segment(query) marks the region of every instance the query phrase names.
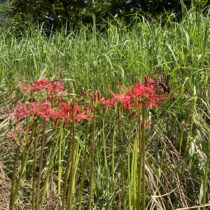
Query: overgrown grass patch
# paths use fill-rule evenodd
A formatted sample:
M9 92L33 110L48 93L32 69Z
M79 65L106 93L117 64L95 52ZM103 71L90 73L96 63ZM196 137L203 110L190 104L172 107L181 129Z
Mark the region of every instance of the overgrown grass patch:
M101 90L105 96L109 96L110 90L116 91L119 83L128 86L143 78L148 74L170 88L169 98L161 103L161 109L155 109L149 112L148 116L152 122L145 135L145 187L148 209L160 208L165 209L173 209L198 205L206 205L209 201L209 162L210 156L209 123L209 72L210 60L209 17L191 10L179 24L170 22L163 26L155 20L150 22L145 20L138 22L129 30L119 23L110 23L106 33L91 32L84 27L80 32L68 34L62 32L46 37L41 30L28 31L23 37L16 38L10 31L0 31L0 105L0 119L1 141L0 155L5 167L4 172L12 179L12 170L16 144L12 142L9 133L12 123L11 112L15 107L17 101L22 101L28 97L19 87L20 82L30 83L40 78L49 78L53 81L63 81L68 93L78 95L84 90L88 91ZM138 129L137 124L121 119L120 133L117 122L113 117L118 111L113 109L113 115L99 118L95 127L95 135L96 145L91 148L90 140L94 129L94 125L84 124L81 128L82 132L75 137L78 159L75 163L75 168L79 177L77 181L84 190L78 189L76 198L83 209L88 208L89 195L92 195L91 205L101 209L116 209L129 206L131 201L125 192L129 192L129 179L123 180L122 172L128 178L127 167L133 167L125 162L129 159L134 160L135 156L127 156L133 154L133 150L129 151L129 141L133 140ZM65 181L58 175L59 163L54 161L56 172L49 177L46 195L48 202L45 206L50 206L56 198L60 203L59 193L55 183ZM33 192L32 181L24 170L17 198L17 205L26 202L30 206L30 198L26 197ZM49 145L53 145L54 136L50 129L46 134ZM92 187L93 191L88 191L90 184L91 167L95 168ZM71 128L62 130L59 135L68 136L72 135ZM32 170L33 162L29 154L28 159ZM60 162L68 160L66 156L61 156ZM96 158L96 164L92 166L90 161ZM83 132L90 129L92 133L86 132L86 141ZM40 126L39 135L42 135L43 126ZM95 151L94 156L91 157L91 151ZM43 173L47 174L46 168L43 168ZM72 196L69 190L70 201ZM49 196L50 191L54 197ZM21 171L21 165L17 166ZM50 156L45 159L50 160Z

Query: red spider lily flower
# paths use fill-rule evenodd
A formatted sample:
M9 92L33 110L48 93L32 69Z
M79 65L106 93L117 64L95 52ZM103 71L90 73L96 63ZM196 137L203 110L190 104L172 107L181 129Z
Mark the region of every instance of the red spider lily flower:
M50 91L54 93L63 92L64 90L64 84L58 81L54 81L56 82L51 82L51 86Z
M156 88L157 88L155 84L156 84L154 80L153 80L149 77L145 77L145 84L138 82L130 89L132 90L127 91L126 95L130 96L130 107L140 107L144 106L150 108L154 107L159 106L159 101L165 99L166 95L162 94L156 94Z
M92 102L92 106L93 104L96 105L100 104L100 101L103 100L104 97L103 96L99 90L96 91L91 93Z
M113 98L108 99L102 98L101 97L100 104L102 104L105 108L114 106L116 104L116 100Z
M81 110L81 107L77 104L75 104L73 108L73 113L76 114Z
M70 103L61 102L59 105L61 111L65 114L73 113L72 112L72 107L68 104Z
M57 81L53 82L54 81L50 81L47 79L40 79L34 82L34 83L30 85L24 84L25 85L21 84L19 85L23 90L37 92L42 91L44 90L48 92L48 98L53 98L53 95L57 93L62 93L64 90L64 84L61 82Z
M31 114L31 111L23 107L18 107L20 108L17 108L15 112L15 116L19 119L21 119L25 117L26 117L26 116Z
M34 116L38 116L43 118L47 121L49 121L50 118L53 111L52 112L51 103L48 101L47 101L43 103L39 102L40 103L30 103L31 111L31 112Z
M110 107L114 106L118 103L122 104L122 105L125 109L129 109L137 107L146 107L150 108L154 107L159 106L159 101L163 100L166 96L167 95L161 94L157 94L156 91L157 86L155 81L151 79L152 78L148 76L146 77L145 78L145 83L143 84L139 81L132 86L127 92L124 91L125 89L121 87L121 93L119 94L118 94L111 92L111 96L108 100L103 97L100 99L100 103L105 107ZM122 90L125 92L126 93L122 94Z
M90 121L91 119L91 117L89 115L85 114L84 108L78 105L79 104L70 105L72 104L62 102L61 104L60 102L60 110L55 111L58 113L55 113L54 111L54 116L52 118L56 119L56 114L58 118L57 120L63 118L64 120L64 124L66 124L70 121L74 121L72 120L74 119L78 121L82 120L82 119Z
M124 108L129 108L130 106L130 102L129 104L130 100L130 96L128 95L119 95L112 92L111 94L112 96L112 100L116 102L114 103L119 103L123 105Z
M42 79L35 81L35 83L31 85L31 91L39 91L49 89L51 86L51 82L47 79Z
M156 88L156 81L154 80L149 76L145 76L145 80L144 84L147 88L148 87Z
M84 113L80 113L75 116L75 119L78 121L85 120L90 121L93 119L91 117L83 112Z
M64 114L61 110L57 109L56 109L52 111L50 117L53 121L56 126L58 122L59 121L63 120L65 115Z

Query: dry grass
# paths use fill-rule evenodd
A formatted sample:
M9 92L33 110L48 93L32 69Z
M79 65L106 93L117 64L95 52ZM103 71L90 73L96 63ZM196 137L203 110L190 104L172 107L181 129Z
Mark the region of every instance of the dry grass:
M4 210L9 209L9 205L10 195L11 182L7 175L6 175L4 167L1 161L0 163L0 209Z

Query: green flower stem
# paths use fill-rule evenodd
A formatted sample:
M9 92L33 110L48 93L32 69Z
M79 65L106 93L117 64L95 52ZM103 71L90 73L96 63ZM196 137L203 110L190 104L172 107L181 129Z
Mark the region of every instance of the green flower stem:
M145 192L146 194L145 189L145 132L146 116L146 108L144 105L142 108L142 117L141 132L142 136L141 134L142 153L141 151L142 155L142 198L143 202L142 205L142 209L145 210L146 208L146 197Z
M16 178L14 179L17 181L14 181L15 184L13 186L14 190L14 194L12 196L12 201L11 206L12 210L14 208L17 196L20 183L21 180L25 170L26 166L27 159L28 157L29 141L28 135L29 131L29 117L26 122L26 133L24 139L25 144L23 152L21 164L21 168L20 170L18 179L16 180ZM22 141L20 141L19 149L18 149L17 153L21 154L20 153L20 151L19 151L21 147ZM15 177L16 177L17 169L13 169L15 170ZM15 163L18 159L18 156L16 157L15 158ZM17 166L16 166L17 168L19 167ZM16 162L15 164L17 164Z
M32 200L32 210L35 210L36 200L36 169L37 153L37 144L38 138L37 129L37 125L35 128L35 134L34 132L35 137L34 142L34 152L33 157L34 155L33 159L34 157L33 166L33 185Z
M59 145L58 158L58 195L60 195L61 191L61 179L63 168L62 158L63 156L62 144L63 140L63 124L60 129L60 135L58 141L59 141Z
M71 163L72 161L71 167L69 181L68 199L68 209L71 210L73 206L74 191L75 175L75 166L76 156L75 158L77 151L77 143L75 139L75 120L73 117L72 130L72 144L71 159Z
M43 190L41 198L41 206L43 206L45 199L46 192L47 190L47 186L49 181L50 173L53 167L55 155L58 144L58 141L56 139L55 137L56 144L55 142L51 149L50 154L50 158L49 162L47 166L47 170L43 186ZM56 135L56 132L55 133Z
M87 165L88 161L86 160L87 152L88 151L84 151L85 153L83 159L84 166L83 166L82 170L81 181L79 189L79 193L78 197L79 201L78 200L79 205L78 203L78 208L76 209L81 210L82 204L82 195L84 183L87 167L88 163Z
M18 161L20 153L20 145L18 145L16 149L16 152L14 164L13 174L12 178L11 191L10 199L9 210L13 210L14 208L14 192L16 185L16 180L18 165Z
M43 166L43 158L44 152L45 140L46 126L46 122L44 119L43 124L43 131L42 138L41 147L40 158L39 171L37 184L36 199L36 208L34 209L39 210L40 208L39 201L40 197L39 199L40 195L40 187L42 174Z
M62 210L65 210L66 206L66 195L67 191L68 181L69 176L71 167L71 142L69 139L67 153L68 153L67 162L65 169L64 180L64 188L63 192L62 205Z
M112 140L111 146L112 150L111 157L111 173L112 171L111 175L112 173L111 179L112 177L112 192L114 192L115 188L115 179L114 181L115 175L115 146L116 148L115 144L116 130L116 125L114 128Z
M93 138L91 144L91 169L90 174L91 172L90 180L89 197L88 209L91 210L93 209L92 206L93 191L94 183L94 172L95 160L95 156L96 144L95 146L96 138L96 110L94 109L96 109L94 106L93 115Z
M146 114L146 108L143 104L142 109L142 113L140 116L140 110L139 113L139 161L138 178L138 194L137 205L137 209L140 209L145 210L145 204L146 206L145 197L145 132ZM141 206L141 202L142 200L142 204ZM141 207L142 205L142 209Z
M105 119L103 116L102 123L102 131L103 145L104 160L105 169L107 177L109 177L109 173L107 159L107 154L106 150L107 146L105 132Z

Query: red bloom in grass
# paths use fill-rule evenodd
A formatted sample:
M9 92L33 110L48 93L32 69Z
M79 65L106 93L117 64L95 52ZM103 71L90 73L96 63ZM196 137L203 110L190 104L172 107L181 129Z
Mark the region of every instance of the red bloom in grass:
M125 94L116 94L112 92L110 98L106 99L102 97L100 100L100 102L103 106L108 107L114 106L118 103L122 104L122 106L126 109L130 109L132 108L145 106L150 108L155 107L159 105L159 101L163 100L166 96L167 95L161 94L157 94L156 92L157 86L155 81L151 79L152 78L148 76L144 78L146 79L144 84L140 82L139 81L132 86Z
M59 104L59 107L62 113L63 112L65 114L70 114L72 111L72 107L68 104L70 103L66 103L62 102Z
M50 92L55 93L63 92L64 90L64 84L62 82L56 81L55 82L51 82Z
M30 102L23 104L24 103L19 103L19 106L21 106L17 108L15 112L15 116L18 118L23 118L27 116L28 115L32 115L41 117L48 121L50 117L52 112L51 105L49 101L47 101L43 103L40 102L36 103L30 103Z
M149 87L155 89L156 87L156 81L151 78L150 76L146 76L145 79L145 83L143 84L147 87Z
M47 121L49 121L50 118L52 113L51 105L49 101L47 101L43 103L40 102L36 103L31 103L29 104L31 113L35 116L38 116L43 118Z
M50 117L53 121L55 124L56 125L58 121L63 119L64 117L64 115L62 111L58 109L55 109L54 112L53 110L50 116Z
M60 108L59 112L57 109L57 113L59 116L59 118L64 118L65 122L66 125L68 122L73 120L74 119L78 121L83 120L81 119L90 121L91 119L91 117L89 115L85 114L84 108L80 106L77 104L72 105L72 104L62 102L61 104L60 102Z
M39 91L49 89L51 86L51 82L47 79L42 79L35 81L35 83L31 85L31 91Z
M129 109L130 107L130 96L128 95L119 95L112 92L111 95L112 93L112 100L116 101L115 102L115 103L119 103L123 105L124 108Z
M27 104L21 102L17 102L17 107L15 111L15 116L19 119L21 119L27 116L28 115L32 114L31 113L30 109L28 109Z
M138 107L145 106L150 108L154 107L159 106L159 101L165 99L166 95L164 94L156 94L156 88L157 90L156 82L149 77L145 77L145 84L140 83L142 82L138 82L128 91L127 91L126 95L130 96L130 106L133 107Z
M109 99L101 98L100 103L101 104L105 107L108 108L106 107L111 107L115 105L116 104L116 100L112 98Z
M86 120L91 120L91 119L90 115L86 114L86 112L83 107L82 107L77 104L70 104L66 102L62 102L59 104L59 108L57 108L53 110L49 101L47 101L43 103L42 102L34 103L30 102L24 103L19 103L19 107L16 109L15 116L18 118L23 118L29 115L40 117L46 120L46 121L53 120L56 125L59 120L64 120L64 124L68 123L74 119L77 121Z
M85 112L81 113L78 113L75 117L75 118L77 121L84 120L91 121L92 119L89 115L85 114Z
M37 92L45 90L48 94L48 98L54 98L54 94L58 93L62 93L64 90L64 84L61 82L57 81L53 82L54 81L50 81L47 79L40 79L34 82L34 83L30 85L24 84L25 85L21 84L19 85L24 91L28 91Z
M90 104L95 106L101 103L101 100L104 100L104 98L100 91L98 90L94 92L93 91L90 95L92 100L91 103L93 104Z
M129 106L129 104L130 96L124 95L119 95L112 92L111 95L112 95L111 98L107 99L103 98L100 100L100 103L105 107L110 107L114 106L118 103L122 104L124 108L128 108Z
M17 108L15 112L15 116L19 119L26 117L26 116L31 114L30 110L27 109L23 107L18 107L20 108Z

